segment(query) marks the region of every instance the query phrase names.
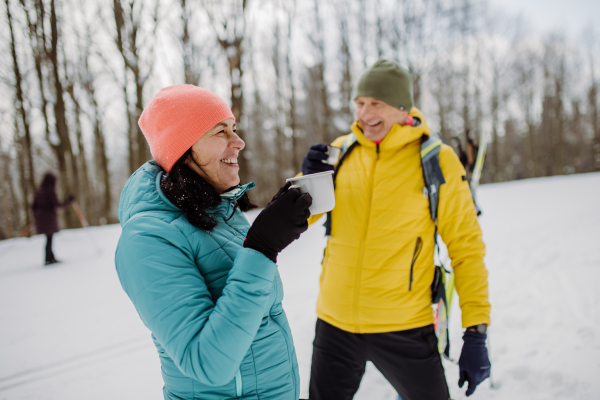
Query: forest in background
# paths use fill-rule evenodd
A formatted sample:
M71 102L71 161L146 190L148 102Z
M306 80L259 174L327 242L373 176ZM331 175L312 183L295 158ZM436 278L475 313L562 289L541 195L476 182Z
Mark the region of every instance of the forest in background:
M0 239L18 236L32 223L31 202L43 174L50 170L58 174L60 197L73 194L91 226L116 222L119 193L130 174L152 157L137 121L146 103L164 86L189 83L212 89L229 102L238 122L238 131L247 144L239 160L242 180L258 183L250 196L263 206L287 178L297 173L308 147L315 142L327 143L348 131L353 118L353 86L364 69L379 58L396 59L413 73L415 105L422 110L430 127L450 145L465 147L468 136L477 143L482 134L491 137L481 183L497 182L544 176L600 171L600 34L593 26L583 27L578 37L569 39L558 26L556 32L543 35L530 31L526 18L507 14L485 1L463 0L101 0L4 0L0 21L0 205ZM63 213L62 227L74 228L82 225L71 207Z

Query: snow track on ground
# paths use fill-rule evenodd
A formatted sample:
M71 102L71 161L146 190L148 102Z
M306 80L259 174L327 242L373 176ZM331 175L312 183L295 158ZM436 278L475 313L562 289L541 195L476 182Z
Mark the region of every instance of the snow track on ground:
M556 177L480 186L478 196L484 215L480 219L487 248L486 262L489 272L493 325L490 329L491 355L495 388L485 381L470 399L600 399L600 336L597 329L600 303L600 173L564 177ZM160 364L149 334L120 286L115 272L113 259L120 228L115 225L60 232L55 239L55 253L64 263L46 268L42 266L44 238L39 236L0 242L0 400L40 399L47 400L162 399ZM294 336L302 384L301 397L307 396L320 266L325 241L321 224L316 224L279 256L280 270L286 293L284 304ZM370 363L356 399L395 399L394 391ZM451 357L459 359L461 345L460 308L455 300L451 320ZM445 362L448 381L453 399L465 399L464 391L457 388L458 366Z

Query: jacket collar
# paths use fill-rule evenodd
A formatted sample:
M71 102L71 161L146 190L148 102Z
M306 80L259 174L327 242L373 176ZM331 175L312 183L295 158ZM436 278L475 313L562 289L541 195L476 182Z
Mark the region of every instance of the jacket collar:
M211 214L223 216L230 216L232 212L232 208L236 206L237 201L244 195L246 191L250 190L255 187L255 182L251 182L244 185L239 185L233 189L220 195L222 199L221 203L217 206L213 208L207 209L206 211Z
M394 151L408 144L420 139L424 135L430 136L430 130L422 113L415 107L413 107L409 115L420 119L422 123L418 126L401 126L397 124L394 124L379 146L380 152L387 151ZM376 144L365 137L363 133L362 128L359 122L355 121L351 128L352 132L356 135L357 139L361 146L375 148Z
M255 187L255 182L251 182L244 185L239 185L227 192L221 194L222 202L217 206L212 208L206 209L206 212L216 216L223 215L230 215L232 211L232 207L235 207L235 203L243 196L245 192ZM160 186L160 182L165 171L160 170L157 175L155 180L156 190L161 199L165 202L170 209L180 211L182 211L170 202L162 192Z

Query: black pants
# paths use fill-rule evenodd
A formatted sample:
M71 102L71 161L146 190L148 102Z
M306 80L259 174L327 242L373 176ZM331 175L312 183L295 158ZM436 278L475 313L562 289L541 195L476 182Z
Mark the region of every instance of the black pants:
M388 333L356 334L343 331L319 319L316 325L316 333L313 348L309 395L310 400L341 400L352 399L359 387L367 361L371 361L395 389L403 400L449 400L449 393L441 360L437 347L437 339L432 325L420 328Z
M53 261L55 260L54 253L53 255L52 248L52 241L53 235L46 235L47 239L45 251L45 260L46 262Z

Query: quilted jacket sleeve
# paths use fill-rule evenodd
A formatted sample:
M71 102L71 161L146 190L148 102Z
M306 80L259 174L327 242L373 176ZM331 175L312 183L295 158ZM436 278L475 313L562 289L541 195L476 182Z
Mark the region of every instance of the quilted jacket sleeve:
M203 277L196 266L189 242L179 229L157 218L140 217L128 222L124 228L116 253L116 267L120 281L144 323L148 327L183 374L204 384L217 386L226 384L233 379L258 330L270 296L277 265L260 253L250 249L242 249L238 252L221 297L214 304Z
M468 182L463 179L465 172L457 156L451 148L444 145L441 150L440 157L440 163L446 182L440 188L440 200L438 212L438 228L441 236L448 249L455 275L455 282L462 314L462 320L463 328L483 323L490 325L490 312L491 308L488 298L488 273L484 264L485 246L482 239L482 232L479 225L473 203Z

